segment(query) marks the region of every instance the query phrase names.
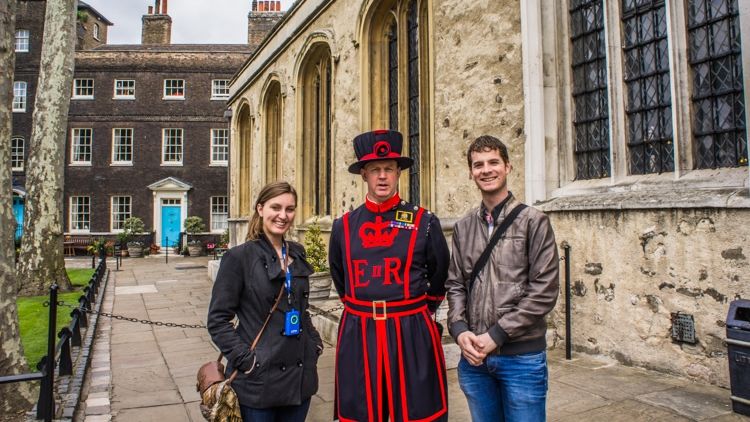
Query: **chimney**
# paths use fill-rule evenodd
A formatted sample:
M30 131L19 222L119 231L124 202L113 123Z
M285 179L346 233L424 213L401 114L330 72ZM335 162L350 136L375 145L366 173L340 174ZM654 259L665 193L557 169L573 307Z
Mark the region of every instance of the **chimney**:
M281 11L281 0L253 0L251 3L251 10L248 15L248 44L254 47L260 44L268 33L285 14Z
M171 18L167 13L167 0L155 0L155 6L148 6L148 14L142 17L142 44L157 44L166 45L171 43L171 28L172 22Z

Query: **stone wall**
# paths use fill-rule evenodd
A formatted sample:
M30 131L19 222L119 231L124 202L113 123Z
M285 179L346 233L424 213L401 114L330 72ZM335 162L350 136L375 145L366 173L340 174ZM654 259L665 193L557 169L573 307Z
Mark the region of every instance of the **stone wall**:
M571 246L572 336L575 351L608 355L626 364L646 367L677 374L724 386L728 386L728 375L724 325L730 300L750 297L750 279L748 275L748 253L750 249L750 230L746 223L750 217L750 210L698 209L674 210L549 212L559 244L567 243ZM697 343L696 345L672 343L670 313L679 312L694 315ZM564 340L564 295L550 319L559 347ZM561 266L561 287L564 281L564 273Z
M523 105L519 5L513 1L502 1L500 7L485 2L457 3L449 1L431 1L430 45L432 69L430 92L432 99L431 113L434 117L430 123L434 152L433 210L441 217L458 217L477 204L479 196L469 176L465 153L468 143L481 134L494 134L508 143L512 162L516 164L510 183L515 194L523 198ZM297 68L312 39L329 43L333 58L333 175L334 216L338 216L362 203L365 189L360 178L347 173L347 167L354 159L351 141L359 133L373 128L362 126L362 79L367 72L362 67L362 27L369 2L318 1L329 4L312 22L299 23L304 19L293 14L287 17L275 37L288 36L304 26L288 45L260 71L254 73L246 66L238 75L235 85L241 92L231 103L235 117L240 106L248 104L255 117L253 152L252 197L256 195L263 183L261 146L263 139L262 98L268 82L273 79L280 81L283 101L281 164L284 178L299 186L297 143L299 118L298 114ZM233 124L233 151L238 151L238 126ZM272 40L264 49L274 48ZM483 28L477 32L467 28Z

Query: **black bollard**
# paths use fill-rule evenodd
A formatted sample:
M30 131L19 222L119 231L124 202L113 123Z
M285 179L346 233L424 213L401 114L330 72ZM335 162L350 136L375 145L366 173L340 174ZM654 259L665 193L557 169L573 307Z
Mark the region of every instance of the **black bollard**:
M564 251L565 271L565 312L566 316L565 321L565 326L566 332L565 336L566 346L566 360L570 360L572 353L571 313L571 294L570 271L570 246L566 241L563 246Z

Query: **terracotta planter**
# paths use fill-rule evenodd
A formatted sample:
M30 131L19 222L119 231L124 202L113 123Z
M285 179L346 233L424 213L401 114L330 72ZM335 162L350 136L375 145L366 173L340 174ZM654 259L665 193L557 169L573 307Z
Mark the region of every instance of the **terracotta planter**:
M317 272L309 275L309 283L310 285L309 300L318 300L327 299L329 296L332 283L332 278L329 272Z

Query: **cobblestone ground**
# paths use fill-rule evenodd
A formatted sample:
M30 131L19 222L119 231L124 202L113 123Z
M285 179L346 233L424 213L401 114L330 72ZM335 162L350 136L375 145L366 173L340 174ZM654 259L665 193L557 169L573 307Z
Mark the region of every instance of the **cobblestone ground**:
M198 395L195 390L195 374L200 364L218 356L205 329L156 326L104 318L100 322L92 363L83 397L84 405L78 420L132 422L204 421L198 409ZM625 367L607 359L577 354L572 361L566 361L560 353L553 351L549 355L550 367L548 419L552 421L713 421L750 421L745 417L732 413L728 390L636 368ZM187 324L204 324L212 284L207 275L208 258L171 257L168 265L162 257L124 260L120 271L115 271L114 260L110 266L112 272L103 307L104 311L131 317ZM331 421L333 405L333 347L328 347L319 361L320 389L313 399L308 421ZM466 402L458 386L455 368L448 371L450 410L449 421L470 421ZM455 361L456 349L448 347L445 354ZM84 260L76 260L76 264L84 265Z

